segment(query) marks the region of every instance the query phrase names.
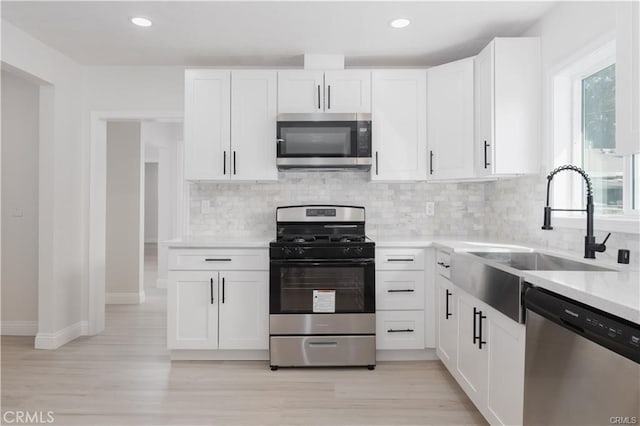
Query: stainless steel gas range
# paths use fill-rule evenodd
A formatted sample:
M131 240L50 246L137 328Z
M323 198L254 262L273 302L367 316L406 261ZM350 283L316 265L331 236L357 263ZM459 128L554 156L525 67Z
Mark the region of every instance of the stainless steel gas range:
M375 244L365 236L365 207L320 205L278 207L276 212L277 240L270 243L270 365L272 370L282 367L313 366L366 366L370 369L375 368Z

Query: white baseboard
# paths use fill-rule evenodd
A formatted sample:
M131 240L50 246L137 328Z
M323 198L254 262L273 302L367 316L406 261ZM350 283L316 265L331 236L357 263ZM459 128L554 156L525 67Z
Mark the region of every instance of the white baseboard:
M167 288L167 279L165 278L158 278L156 281L156 288Z
M80 336L88 334L88 321L80 321L56 332L50 333L37 333L35 340L35 349L56 349L75 339Z
M111 292L105 294L105 304L140 304L144 303L146 297L144 291L138 293L118 292Z
M38 321L2 321L0 324L0 335L23 336L34 336L37 334L38 326Z

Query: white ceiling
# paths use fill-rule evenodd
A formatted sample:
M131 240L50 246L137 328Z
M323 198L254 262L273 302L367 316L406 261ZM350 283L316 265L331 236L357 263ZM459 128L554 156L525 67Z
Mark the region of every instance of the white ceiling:
M202 66L300 66L303 53L345 53L347 66L418 66L435 65L476 54L493 36L518 36L548 11L556 3L537 1L373 1L275 1L243 2L130 1L110 2L79 1L61 2L1 1L2 18L81 63L89 65L179 65ZM151 28L134 27L128 20L135 15L147 16L155 22ZM409 17L413 23L408 27L400 30L391 28L387 23L395 17Z

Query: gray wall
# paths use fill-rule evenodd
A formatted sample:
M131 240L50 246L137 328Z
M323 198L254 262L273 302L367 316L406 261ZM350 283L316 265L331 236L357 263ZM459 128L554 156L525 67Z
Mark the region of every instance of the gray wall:
M135 303L143 289L142 269L143 249L142 239L143 231L143 201L142 192L143 188L142 149L140 134L140 122L107 122L107 177L106 248L106 294L107 302L126 303ZM121 293L128 293L129 297L122 296ZM113 297L114 292L118 297Z
M15 329L10 322L23 321L33 322L31 335L37 330L38 306L38 207L39 87L6 71L2 71L1 79L2 125L2 201L2 239L1 300L3 333Z
M144 243L157 243L158 239L158 162L145 162L144 193Z

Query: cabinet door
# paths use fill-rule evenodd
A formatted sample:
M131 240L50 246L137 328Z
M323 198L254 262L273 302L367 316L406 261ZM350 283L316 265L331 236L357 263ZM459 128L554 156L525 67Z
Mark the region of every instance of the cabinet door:
M389 270L385 271L376 271L376 310L424 310L424 298L425 276L424 271L398 271Z
M416 71L373 71L372 76L372 140L374 155L374 164L372 168L372 180L425 180L426 173L426 72L421 70Z
M437 274L436 279L437 307L437 321L437 352L440 358L450 371L455 374L456 367L458 330L457 329L458 316L456 310L456 305L457 301L453 287L447 279Z
M324 73L321 71L301 71L282 71L278 72L278 113L314 113L324 111L323 101Z
M468 58L441 66L430 68L427 72L427 138L429 150L429 178L438 179L453 179L474 177L474 110L473 100L474 90L473 58Z
M213 180L228 179L230 175L229 164L230 136L230 72L214 70L185 70L185 166L184 171L186 180Z
M167 336L169 349L217 349L218 345L218 273L213 271L169 271L168 275Z
M478 54L475 59L474 82L475 97L474 101L475 109L475 159L476 174L483 176L489 175L493 173L493 159L492 155L493 149L493 113L494 109L493 98L493 58L494 54L493 47L493 43L491 43Z
M498 312L489 312L487 316L487 340L491 343L487 346L488 352L488 386L487 403L489 416L494 417L487 419L493 424L515 425L523 423L524 375L525 347L525 325L516 323Z
M231 149L230 172L232 180L277 180L276 155L277 76L275 71L246 71L232 71L231 80Z
M325 111L337 113L367 113L371 112L371 75L370 71L355 70L341 70L339 71L327 71L324 76L325 80Z
M219 349L268 349L269 329L268 297L269 273L265 271L229 271L220 273L219 300L220 314Z
M481 410L486 406L487 388L487 376L488 344L479 349L474 337L478 335L480 318L474 315L474 309L482 309L475 299L465 293L459 291L457 295L458 309L458 341L457 364L457 374L459 378L459 383L476 406ZM483 319L484 323L483 337L486 342L486 319Z

